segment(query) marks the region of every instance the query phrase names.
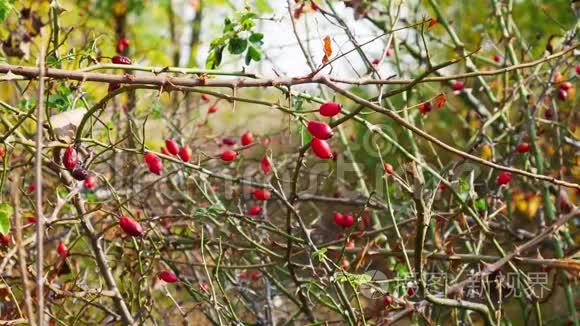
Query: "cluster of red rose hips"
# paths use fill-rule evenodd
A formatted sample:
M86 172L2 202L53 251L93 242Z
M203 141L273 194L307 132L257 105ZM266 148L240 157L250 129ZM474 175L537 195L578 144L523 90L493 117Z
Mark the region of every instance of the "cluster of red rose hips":
M331 150L330 146L326 140L332 137L334 133L329 125L320 121L312 120L307 124L307 128L310 134L314 137L311 142L310 145L314 154L321 159L332 159L334 156ZM333 117L340 113L341 109L341 105L334 102L326 102L319 107L319 114L326 117Z
M346 229L350 227L354 224L355 220L353 215L352 214L348 214L344 215L342 213L336 212L335 212L333 216L333 221L336 225Z
M97 180L95 176L89 174L89 172L83 167L83 163L79 160L77 152L73 146L68 146L63 155L62 161L64 166L71 174L76 180L83 181L85 187L90 190L94 189L96 186Z
M557 95L558 97L561 101L565 101L568 99L570 90L574 87L573 86L571 82L567 81L560 83Z

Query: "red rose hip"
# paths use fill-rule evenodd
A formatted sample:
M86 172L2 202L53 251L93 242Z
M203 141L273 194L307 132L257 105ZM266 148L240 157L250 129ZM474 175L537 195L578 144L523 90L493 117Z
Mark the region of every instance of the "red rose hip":
M248 214L252 216L256 216L260 214L262 210L263 209L259 206L252 206L247 210Z
M330 138L332 137L334 133L329 125L323 122L313 120L308 123L307 128L311 135L319 139L325 140Z
M143 234L144 230L142 226L130 217L125 215L122 215L119 220L119 224L122 230L128 235L135 237L140 236Z
M222 144L229 146L232 146L236 144L236 141L232 138L228 137L224 137L223 139L222 137Z
M349 215L345 215L344 217L342 226L345 228L347 228L351 227L354 223L354 216L350 214Z
M566 101L568 98L568 92L565 90L560 88L557 93L558 98L562 101Z
M152 152L148 152L144 154L144 159L147 165L150 172L155 174L160 175L161 172L163 168L162 162L160 158Z
M525 142L518 144L518 145L516 149L518 153L525 153L529 151L530 149L530 147L529 143Z
M326 102L319 107L319 113L323 116L328 117L332 117L340 113L341 109L341 105L335 102Z
M95 188L97 183L97 179L95 176L91 175L90 175L86 177L83 183L86 188L90 190L94 189Z
M333 221L335 224L339 226L343 226L344 222L344 215L338 212L335 212L333 216Z
M271 192L265 189L257 189L253 191L253 196L256 200L265 201L269 200L271 197Z
M69 255L69 251L66 245L61 241L59 241L57 248L57 252L59 256L63 257L67 257Z
M178 154L180 149L176 141L170 138L165 141L166 148L169 153L173 155L177 155Z
M270 172L271 174L272 168L271 163L268 157L266 156L265 156L261 159L260 163L260 167L262 171L265 175L268 175Z
M253 143L253 135L251 132L247 131L241 137L241 143L244 147L245 146L249 145Z
M313 151L316 156L322 159L332 159L333 155L329 145L325 140L317 139L319 138L314 138L311 142L311 147Z
M178 280L177 276L171 271L163 271L158 274L159 279L160 279L167 283L176 283Z
M393 167L392 165L388 163L384 163L383 167L386 174L387 173L389 175L393 175L394 171Z
M0 234L0 245L5 246L9 246L12 242L11 236L9 234L3 235L5 234Z
M187 162L191 160L192 156L192 151L190 147L188 146L183 146L179 152L179 157L185 162Z
M222 160L227 162L234 161L237 157L238 153L232 150L226 150L222 152L221 157Z
M465 84L464 82L460 81L455 81L457 82L453 83L452 88L455 91L460 91L464 88Z
M505 185L510 183L512 179L512 174L509 172L504 172L506 171L499 173L497 180L497 184L498 186Z
M75 149L71 146L67 147L63 156L63 165L64 165L66 169L71 170L75 168L77 163L77 154Z
M125 56L117 55L111 58L112 63L117 64L131 65L132 63L131 59Z

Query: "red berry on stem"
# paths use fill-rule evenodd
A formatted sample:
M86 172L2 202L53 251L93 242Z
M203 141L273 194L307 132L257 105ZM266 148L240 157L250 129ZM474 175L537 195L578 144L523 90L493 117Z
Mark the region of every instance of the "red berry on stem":
M577 66L576 64L575 70L577 75L580 75L580 64L578 64Z
M261 273L257 271L253 271L251 274L251 278L253 281L257 281L261 277Z
M131 59L125 56L117 55L111 58L112 63L114 64L118 64L131 65L132 63Z
M88 171L84 168L80 166L78 166L74 168L71 174L76 180L81 181L85 180L88 175L89 175Z
M553 109L551 108L549 108L544 111L544 117L549 120L551 120L554 116L555 113Z
M256 200L258 200L265 201L270 199L271 197L271 192L265 189L257 189L253 191L253 195Z
M386 56L389 57L392 55L392 51L394 51L390 48L386 50Z
M160 175L161 172L163 168L162 161L158 156L151 152L148 152L144 154L144 158L150 172L155 174Z
M206 94L202 94L201 97L201 98L204 102L208 102L210 101L210 97Z
M465 85L465 83L461 81L455 81L457 82L453 83L452 88L455 91L459 91L463 89Z
M493 60L498 63L501 61L501 56L499 54L495 54L493 57Z
M330 148L329 144L324 140L318 139L319 138L314 138L311 142L311 147L313 151L316 156L322 159L329 159L333 158L333 155Z
M124 215L122 216L121 216L119 220L119 224L122 230L127 234L134 237L141 236L144 231L143 227L129 216Z
M388 163L384 163L383 167L385 172L389 175L393 175L394 171L393 167L392 165Z
M57 248L57 252L59 256L63 257L67 257L69 255L69 251L66 245L61 241L59 241Z
M179 152L179 147L176 141L175 140L170 138L165 141L165 144L168 152L173 155L177 155Z
M333 216L333 221L335 224L339 226L343 226L344 222L344 215L338 212L335 212Z
M557 94L558 98L562 101L566 101L568 98L568 93L567 91L563 89L559 89Z
M253 135L251 132L247 131L241 137L241 143L244 147L245 146L249 145L253 143Z
M232 150L226 150L222 152L221 157L222 160L227 162L235 160L237 157L238 153Z
M158 274L159 279L160 279L167 283L176 283L178 280L177 276L171 271L163 271Z
M311 135L319 139L324 139L322 140L328 139L332 137L334 133L329 125L323 122L313 120L308 123L307 128Z
M248 212L247 210L248 215L255 216L259 215L261 213L262 209L260 206L255 205L248 208Z
M218 107L215 105L213 105L208 108L208 113L214 113L218 111Z
M345 228L347 228L351 227L354 223L354 216L350 214L349 215L345 215L344 217L342 226Z
M341 105L335 102L326 102L319 107L319 112L322 116L331 117L332 117L340 113L341 109Z
M225 137L222 139L222 143L225 145L232 146L236 144L236 141L232 138L228 137Z
M432 106L431 102L423 102L425 103L421 103L419 106L420 113L424 115L428 113L432 110Z
M272 171L272 168L271 163L268 157L266 156L265 156L261 159L260 163L260 167L263 173L267 175Z
M559 87L561 89L566 91L570 90L573 86L571 82L566 81L566 82L561 83Z
M383 304L386 306L390 306L393 302L393 297L389 295L386 295L383 299Z
M380 59L379 58L375 58L372 62L373 65L378 65L380 63Z
M84 181L84 185L87 189L91 190L95 188L97 183L97 179L95 176L91 175L90 175L86 177Z
M77 163L77 154L75 149L71 146L69 146L65 151L64 155L63 156L63 165L64 165L66 169L71 170L75 168Z
M512 174L509 172L504 171L499 174L497 180L497 184L498 186L505 185L511 182L512 178Z
M0 234L0 245L5 246L7 246L11 244L12 240L10 235L9 234L3 235L5 234Z
M525 142L518 144L518 145L516 149L518 153L525 153L529 151L530 149L530 147L529 143Z
M37 217L33 215L32 216L28 216L26 219L28 223L32 224L36 224L37 222Z
M30 183L29 185L28 183L27 190L30 194L31 193L35 191L36 189L36 184L34 183Z
M191 160L192 156L192 149L188 146L183 146L179 152L179 157L185 162L187 162Z
M1 159L3 158L5 154L5 150L4 147L0 146L0 159Z

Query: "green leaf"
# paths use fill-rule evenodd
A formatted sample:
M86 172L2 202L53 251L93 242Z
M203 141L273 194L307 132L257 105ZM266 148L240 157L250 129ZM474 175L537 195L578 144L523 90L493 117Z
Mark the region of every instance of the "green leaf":
M249 41L257 45L262 45L263 43L262 38L263 40L264 35L261 33L254 33L249 37Z
M1 205L0 203L0 233L4 235L8 234L10 231L10 219L13 213L13 209L10 205L6 203L2 203Z
M326 248L321 248L321 249L313 253L312 256L314 259L316 256L321 263L325 258L325 253L326 253L328 249Z
M486 202L484 198L480 198L475 201L475 208L479 210L486 210L487 204L486 206Z
M0 0L0 23L2 23L7 17L9 13L13 8L11 4L10 4L8 0Z
M242 54L246 49L248 45L248 43L246 39L235 37L236 38L232 38L229 42L228 51L232 54Z
M233 31L235 26L230 19L226 17L224 21L224 27L223 32L225 33L229 31Z
M158 102L152 102L151 107L151 117L152 119L157 120L161 118L161 113L162 109Z
M372 279L371 275L365 274L341 274L337 276L337 281L342 282L348 282L352 284L353 286L357 287L363 284L370 282Z
M218 67L221 63L223 51L224 47L219 47L210 51L210 52L206 60L206 68L209 69L214 69Z
M251 45L248 48L248 52L247 50L245 61L246 65L249 65L252 60L256 61L260 61L261 59L261 53L258 49Z

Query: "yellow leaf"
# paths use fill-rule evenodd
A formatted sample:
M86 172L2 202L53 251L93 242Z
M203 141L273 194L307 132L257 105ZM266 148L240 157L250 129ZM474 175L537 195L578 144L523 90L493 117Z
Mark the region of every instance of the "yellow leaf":
M441 94L437 96L434 101L435 103L435 107L439 109L440 108L446 103L446 99L444 94Z
M329 62L328 61L332 54L332 47L331 40L329 36L326 36L323 41L324 42L323 47L324 52L323 63Z
M484 144L481 148L480 157L483 159L487 160L491 160L493 153L491 146L488 144Z

